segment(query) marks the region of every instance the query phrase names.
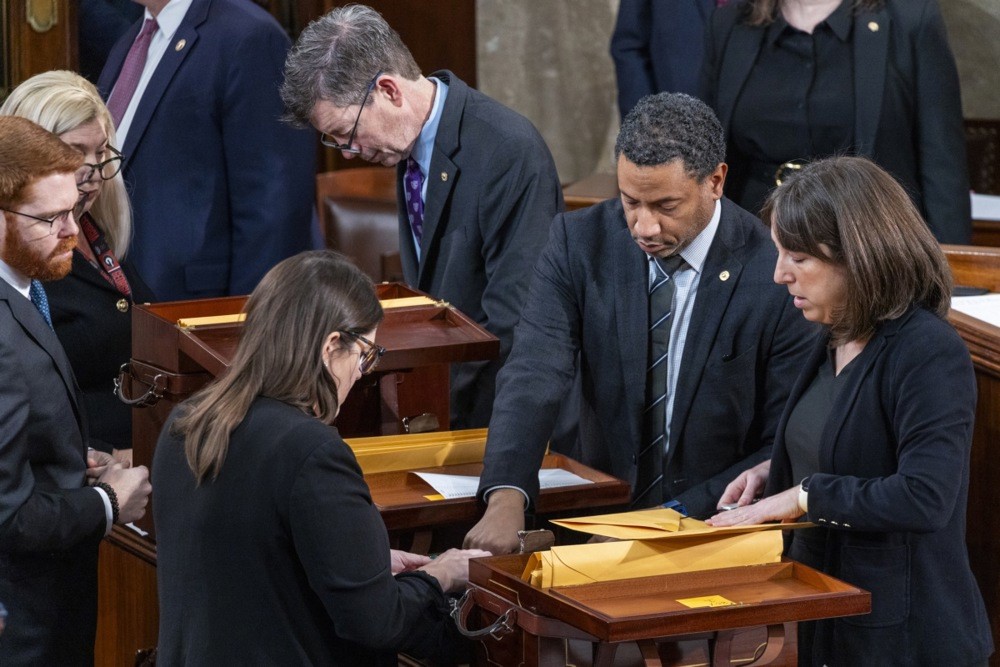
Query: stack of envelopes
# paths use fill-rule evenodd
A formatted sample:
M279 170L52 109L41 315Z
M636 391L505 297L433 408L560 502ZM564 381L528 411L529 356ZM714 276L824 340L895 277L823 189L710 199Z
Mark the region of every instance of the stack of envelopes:
M368 474L419 469L458 464L482 462L488 429L469 429L465 430L357 438L350 438L346 441L353 451L364 473Z
M780 529L803 527L810 524L774 524L713 528L701 521L684 517L672 509L655 509L552 521L556 524L570 529L615 539L620 541L554 547L549 551L537 552L528 560L522 578L539 587L564 586L730 567L780 562L783 544Z

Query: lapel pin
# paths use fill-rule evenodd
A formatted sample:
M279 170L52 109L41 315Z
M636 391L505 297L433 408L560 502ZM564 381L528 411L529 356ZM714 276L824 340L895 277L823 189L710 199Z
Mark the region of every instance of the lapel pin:
M179 52L180 51L186 46L186 39L181 38L175 45L175 51Z
M880 28L879 24L874 21L872 21L868 23L868 27L871 32L878 32Z
M726 281L728 280L730 276L730 272L726 270L723 270L719 275L719 279L722 281Z
M445 182L448 180L448 176L447 172L441 172L440 177L443 182Z

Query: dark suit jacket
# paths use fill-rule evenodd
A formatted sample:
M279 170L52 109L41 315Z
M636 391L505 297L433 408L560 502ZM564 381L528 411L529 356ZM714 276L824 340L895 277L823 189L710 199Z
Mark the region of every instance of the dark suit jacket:
M697 96L699 90L699 76L703 58L705 25L715 6L715 0L672 0L668 2L653 0L621 0L610 48L615 65L618 88L618 104L622 119L643 96L663 92L679 92Z
M280 121L284 109L278 93L289 39L268 12L246 0L194 0L145 91L121 151L125 154L124 176L134 206L135 236L130 257L157 297L167 300L250 293L264 273L277 262L312 246L316 147L314 131L295 129ZM127 53L138 32L140 20L121 38L109 57L98 86L106 97L111 92Z
M114 393L113 379L118 376L120 367L131 358L132 304L153 301L152 294L127 258L120 263L130 285L133 296L124 312L117 306L124 298L80 252L73 252L72 272L63 279L45 284L53 325L79 384L90 433L88 446L111 453L112 448L122 449L131 448L131 408L120 401Z
M480 492L497 485L515 485L535 497L538 490L537 473L555 416L552 412L574 375L574 359L579 351L584 393L580 426L583 462L635 484L647 361L648 283L646 257L630 235L619 199L614 200L556 217L548 244L539 260L509 361L499 375L497 401L490 427ZM711 515L724 488L747 463L767 458L778 418L806 351L806 333L813 328L794 309L786 289L772 282L776 253L765 226L756 218L723 199L721 221L704 266L684 348L672 416L666 480L670 495L680 499L694 516Z
M813 564L834 576L872 592L872 614L818 623L814 660L816 665L835 660L837 664L973 665L983 663L992 650L991 633L981 595L969 567L965 535L970 456L976 400L975 378L968 349L950 325L927 310L915 308L899 318L883 324L853 363L857 364L839 395L823 430L819 456L820 472L809 478L808 519L829 529L824 563ZM820 336L793 389L776 434L767 495L795 486L783 438L788 415L827 356L827 338Z
M883 10L856 13L853 26L855 123L854 138L857 154L869 157L896 177L909 192L941 243L968 243L971 235L971 210L960 92L957 71L936 0L888 0ZM703 98L715 110L728 135L735 106L761 48L767 28L747 26L742 20L744 3L733 3L715 12L709 25L702 79ZM745 167L730 159L730 187L745 177Z
M243 422L233 431L223 469L217 478L197 486L184 456L183 440L169 433L174 414L162 431L155 453L152 472L158 560L157 573L160 608L158 664L166 665L396 665L395 652L404 650L420 656L428 654L451 625L444 596L435 579L421 572L391 576L388 536L353 453L336 431L294 407L269 398L257 398Z
M96 618L97 547L107 527L104 503L97 491L84 485L86 463L85 428L72 371L58 340L31 302L0 278L0 597L9 612L6 629L0 637L0 665L92 665Z
M419 265L405 209L403 189L405 162L398 166L397 197L399 208L401 261L406 282L453 305L501 339L500 358L492 362L454 365L452 371L451 411L453 428L486 427L492 410L496 373L510 351L514 326L518 321L532 267L546 239L550 222L563 205L561 189L551 153L529 120L466 85L448 70L432 74L450 86L435 140L428 179Z

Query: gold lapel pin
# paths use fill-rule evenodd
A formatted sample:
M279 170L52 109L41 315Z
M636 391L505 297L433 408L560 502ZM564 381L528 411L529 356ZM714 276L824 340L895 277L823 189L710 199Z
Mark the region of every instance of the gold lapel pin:
M719 279L722 281L726 281L728 280L730 276L730 272L726 270L723 270L719 275Z
M186 46L186 40L182 38L175 45L175 51L179 52L180 51Z
M880 28L879 24L874 21L872 21L868 23L868 27L871 32L878 32Z
M445 182L448 180L448 176L447 172L441 172L440 176L442 181Z

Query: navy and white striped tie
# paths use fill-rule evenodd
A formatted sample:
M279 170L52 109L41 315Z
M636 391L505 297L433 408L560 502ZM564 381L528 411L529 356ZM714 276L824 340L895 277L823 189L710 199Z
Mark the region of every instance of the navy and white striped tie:
M651 282L649 290L649 327L645 401L643 417L643 439L637 461L638 467L632 502L632 507L650 507L663 503L662 481L664 472L664 462L666 430L667 371L675 285L671 275L685 262L678 254L663 260L654 260L657 275Z

